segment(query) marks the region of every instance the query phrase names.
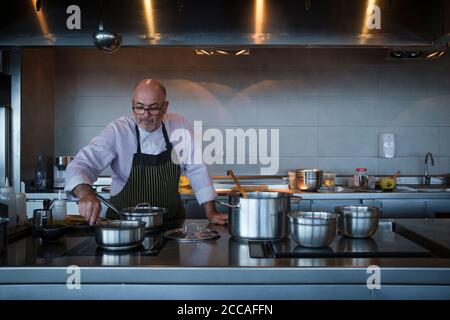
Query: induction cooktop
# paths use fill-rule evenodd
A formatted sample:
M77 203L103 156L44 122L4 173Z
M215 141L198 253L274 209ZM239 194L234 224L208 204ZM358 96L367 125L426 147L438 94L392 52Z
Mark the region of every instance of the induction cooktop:
M363 239L348 238L341 235L337 235L332 243L328 247L322 248L307 248L299 245L291 238L277 242L268 241L258 242L249 242L250 257L255 258L401 258L424 257L432 257L431 252L395 232L390 223L380 223L378 230L372 237Z

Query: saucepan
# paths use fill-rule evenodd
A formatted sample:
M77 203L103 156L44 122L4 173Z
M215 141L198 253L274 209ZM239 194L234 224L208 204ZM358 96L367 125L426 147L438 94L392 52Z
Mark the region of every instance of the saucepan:
M120 220L131 221L140 221L145 223L145 229L151 229L160 227L163 223L164 217L168 211L166 208L160 207L154 207L147 203L143 203L139 204L134 207L128 207L121 210L117 209L114 205L104 198L97 193L96 194L97 198L107 206L113 211L114 211Z
M229 233L236 239L246 241L250 240L255 241L259 241L272 240L270 241L282 240L288 236L288 224L287 215L290 210L291 199L299 200L302 198L293 196L289 193L279 192L249 192L246 197L239 195L229 195L229 203L218 201L221 204L229 207Z
M95 230L96 242L103 248L109 250L125 250L137 247L145 240L145 222L139 221L114 220L107 222L94 224Z

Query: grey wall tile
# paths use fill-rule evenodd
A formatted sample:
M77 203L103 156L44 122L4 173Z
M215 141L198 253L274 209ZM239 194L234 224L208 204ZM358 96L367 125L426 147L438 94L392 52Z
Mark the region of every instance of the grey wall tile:
M448 83L445 71L439 65L423 64L411 64L405 65L397 64L399 65L382 66L380 73L379 90L380 94L387 96L433 96L447 93L448 87Z
M394 174L397 170L401 172L401 174L416 174L422 175L424 172L424 157L398 157L391 159L379 159L379 174L384 174L389 175ZM440 173L439 162L438 158L436 156L435 161L435 166L429 166L429 174L436 174Z
M65 126L55 126L55 150L58 155L73 155L77 154L79 150L85 146L97 135L103 130L104 126L94 127Z
M377 122L381 125L422 126L429 126L444 125L450 122L450 109L448 106L449 96L418 97L405 96L397 97L388 97L384 96L379 98L379 102L377 107L377 111L375 115Z
M378 156L378 150L377 144L378 134L378 129L375 127L319 127L318 137L319 149L318 147L319 156L357 156L361 157L366 156Z
M377 107L378 101L377 97L321 97L317 99L317 106L318 124L321 126L329 125L334 126L357 126L378 125L378 112Z
M441 174L445 173L450 174L450 157L440 157L439 160L439 170Z
M58 113L58 121L57 125L80 126L104 126L122 116L129 115L131 112L131 101L129 97L120 97L98 96L84 97L72 97L62 109L64 110Z
M318 131L317 127L281 127L280 130L280 157L290 157L313 156L317 156L318 152Z
M425 156L427 152L431 152L438 157L439 153L439 128L435 127L380 127L380 133L385 132L390 132L395 134L396 156L418 157Z
M440 127L439 130L439 155L442 156L450 156L450 127Z
M318 157L282 157L280 160L280 167L279 174L281 174L286 175L289 170L293 170L303 168L317 168L318 166Z
M325 171L334 172L341 174L350 174L350 175L355 173L356 168L366 168L368 169L367 173L370 175L374 174L378 174L378 159L374 157L318 157L318 167Z
M294 97L281 95L277 97L264 97L266 98L257 97L251 98L254 103L253 107L256 111L256 121L259 126L265 126L269 125L274 126L316 126L318 122L317 117L317 100L320 98L310 97Z

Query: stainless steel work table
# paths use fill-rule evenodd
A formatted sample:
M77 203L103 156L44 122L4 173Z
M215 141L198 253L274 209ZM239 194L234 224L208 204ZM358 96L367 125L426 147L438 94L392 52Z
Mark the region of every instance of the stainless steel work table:
M67 252L94 236L75 233L64 237L59 244L41 245L39 238L28 237L8 246L7 252L0 257L0 299L197 299L450 299L450 258L439 256L419 258L316 258L300 259L250 258L248 244L237 242L230 238L226 226L211 226L220 233L220 239L197 243L180 243L169 240L157 256L135 256L127 254L116 255L112 254L77 256L67 256ZM402 220L408 223L404 230L414 236L414 227L430 222L440 226L436 232L450 231L450 220ZM369 289L367 285L368 271L367 266L380 266L381 289ZM69 289L66 284L72 273L67 273L69 265L79 267L81 284L80 289ZM207 220L188 220L184 223L196 222L203 226L207 225ZM448 238L439 236L438 241L445 247ZM389 234L393 242L397 234ZM395 220L394 223L402 224L401 220Z

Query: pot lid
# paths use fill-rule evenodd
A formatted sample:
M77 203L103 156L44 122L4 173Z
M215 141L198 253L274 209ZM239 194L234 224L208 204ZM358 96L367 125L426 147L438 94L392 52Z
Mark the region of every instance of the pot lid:
M205 228L201 228L198 224L194 223L190 223L182 228L173 229L165 232L164 237L175 240L183 242L191 242L207 240L214 239L219 237L219 233L214 230Z
M154 207L147 203L139 203L134 207L130 207L124 208L121 210L121 214L126 215L138 215L138 216L143 214L148 215L153 215L162 214L167 212L167 209L162 207Z

